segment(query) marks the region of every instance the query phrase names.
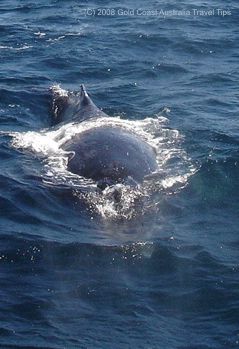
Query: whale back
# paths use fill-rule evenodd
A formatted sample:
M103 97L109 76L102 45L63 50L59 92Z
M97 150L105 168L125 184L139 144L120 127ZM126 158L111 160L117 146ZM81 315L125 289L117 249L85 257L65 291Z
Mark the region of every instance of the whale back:
M156 155L155 150L140 137L119 127L101 126L83 132L74 136L63 145L64 150L72 152L73 156L69 159L68 166L68 170L73 173L98 181L102 181L110 183L121 183L129 178L138 183L142 182L145 176L156 170L157 166Z
M86 120L100 117L107 116L103 111L96 106L89 96L84 86L85 85L81 85L80 91L75 93L73 92L68 92L54 87L51 89L53 94L53 102L52 109L54 117L56 123L67 121L76 121L80 122Z

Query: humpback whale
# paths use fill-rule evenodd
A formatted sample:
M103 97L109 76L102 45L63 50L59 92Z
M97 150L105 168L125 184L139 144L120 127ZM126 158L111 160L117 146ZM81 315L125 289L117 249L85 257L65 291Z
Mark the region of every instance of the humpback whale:
M75 135L61 146L64 150L72 154L69 158L67 166L68 171L86 178L94 180L99 188L103 190L107 187L120 183L127 184L135 186L143 182L145 177L153 172L157 169L156 153L153 147L149 144L139 135L134 132L119 126L105 125L101 124ZM71 121L78 123L110 117L94 104L83 85L81 85L80 91L75 93L69 92L62 95L53 90L53 108L55 117L57 122L67 122Z

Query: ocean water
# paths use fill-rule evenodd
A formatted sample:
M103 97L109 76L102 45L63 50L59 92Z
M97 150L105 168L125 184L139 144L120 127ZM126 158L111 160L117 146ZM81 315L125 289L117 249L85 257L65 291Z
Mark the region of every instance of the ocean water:
M210 349L239 348L239 188L238 184L239 172L239 88L239 9L237 0L193 1L167 2L155 0L102 1L52 0L0 0L0 282L0 348L75 348ZM78 91L81 83L85 84L95 103L111 117L100 122L123 126L138 133L156 148L160 170L146 182L139 192L123 187L121 206L116 206L109 192L100 197L95 194L95 184L67 173L65 166L65 154L61 152L61 144L72 134L94 126L93 123L53 125L51 86L63 90Z

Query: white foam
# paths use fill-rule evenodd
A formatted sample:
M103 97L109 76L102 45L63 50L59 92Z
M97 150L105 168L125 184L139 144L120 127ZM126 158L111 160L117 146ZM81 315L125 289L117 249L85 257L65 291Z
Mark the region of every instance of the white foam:
M53 85L51 88L51 91L56 94L60 96L67 97L68 95L68 91L62 88L61 87L59 84L55 84L57 85Z
M38 36L40 38L44 37L45 35L46 37L46 33L38 31L39 32L34 32L34 35Z
M9 50L18 51L25 50L29 49L33 47L32 45L26 45L25 43L25 45L18 47L14 47L10 46L0 45L0 51L1 49L4 50L2 49Z
M65 35L61 35L61 36L54 38L50 38L45 41L49 42L56 42L61 40L65 38L66 36Z
M178 131L165 128L168 122L167 118L160 116L152 118L149 117L139 121L132 120L124 120L119 117L108 117L77 123L60 124L52 129L47 129L36 132L12 133L12 145L16 148L29 151L43 159L43 167L42 176L46 184L51 185L58 185L62 184L73 187L76 196L82 198L82 194L87 202L104 217L116 218L119 217L131 218L135 213L134 209L135 204L139 198L147 198L152 191L173 190L175 186L177 190L185 186L189 177L195 170L181 145L182 137ZM120 127L140 136L148 142L156 150L158 166L158 171L147 177L142 186L133 189L128 186L123 185L119 188L121 197L120 202L115 201L113 193L108 189L99 194L96 188L97 186L95 182L67 171L67 165L69 153L62 150L62 145L76 135L91 129L104 126ZM68 95L67 91L57 85L52 88L55 92L62 96Z

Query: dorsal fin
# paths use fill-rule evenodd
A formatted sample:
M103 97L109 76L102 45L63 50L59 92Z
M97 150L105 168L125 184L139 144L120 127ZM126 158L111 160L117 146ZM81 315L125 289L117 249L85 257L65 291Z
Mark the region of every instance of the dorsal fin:
M81 84L80 87L81 89L80 90L81 96L88 96L86 89L84 84Z
M80 101L82 106L85 106L93 103L87 92L85 87L83 83L80 87Z

